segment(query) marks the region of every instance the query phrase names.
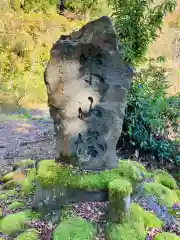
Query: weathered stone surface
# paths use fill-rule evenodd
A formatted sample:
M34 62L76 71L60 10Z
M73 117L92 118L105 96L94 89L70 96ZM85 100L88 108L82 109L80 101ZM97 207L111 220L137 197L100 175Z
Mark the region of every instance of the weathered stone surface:
M37 186L33 201L33 207L36 209L42 210L46 210L59 209L60 206L66 205L77 202L103 202L108 201L108 191L88 191L79 189L75 189L67 188L59 186L56 186L52 188L44 188L38 185Z
M117 37L112 25L111 20L107 17L103 17L99 19L89 23L76 32L68 36L61 36L59 40L54 44L51 50L51 56L45 71L44 78L47 89L50 114L54 121L57 140L56 143L56 158L88 170L99 170L113 168L117 166L116 153L116 144L121 133L124 115L126 95L134 72L122 61L117 46Z

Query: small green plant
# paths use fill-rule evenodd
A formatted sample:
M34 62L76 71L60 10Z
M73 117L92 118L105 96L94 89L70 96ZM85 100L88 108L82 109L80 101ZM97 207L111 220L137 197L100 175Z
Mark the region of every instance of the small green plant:
M73 217L63 220L55 230L53 234L53 239L56 240L63 240L67 239L72 240L92 240L94 239L95 231L95 230L92 224L83 219L79 217Z

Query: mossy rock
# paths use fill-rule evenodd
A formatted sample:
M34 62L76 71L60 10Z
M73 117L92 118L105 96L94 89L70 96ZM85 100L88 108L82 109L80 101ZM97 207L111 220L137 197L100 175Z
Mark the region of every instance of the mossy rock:
M157 228L161 229L163 226L163 222L155 216L155 215L148 211L145 211L139 204L132 202L131 204L130 211L130 215L128 221L137 222L143 222L144 226L150 228Z
M130 223L126 223L119 225L120 224L111 225L106 227L106 239L109 240L144 240L147 234L147 231L146 231L142 222L136 223L138 222L128 222Z
M0 207L0 220L3 216L2 209Z
M118 195L123 198L131 194L132 190L132 186L131 186L130 182L126 181L128 180L120 179L115 179L115 180L109 183L108 187L109 191L109 195L111 196L115 194L114 193Z
M36 178L40 185L46 188L58 185L76 189L97 190L104 190L108 188L108 184L115 179L123 178L129 180L133 185L142 179L140 172L135 166L131 165L130 161L121 161L117 168L110 170L106 170L96 174L90 174L78 173L74 174L74 170L68 166L64 166L60 164L58 164L53 160L44 160L40 162L38 169Z
M26 159L28 160L22 160L18 162L17 161L14 165L15 168L33 168L35 165L35 161L30 159Z
M173 233L163 232L162 233L158 233L154 238L154 240L180 240L180 236L179 238L176 234Z
M36 179L36 169L34 168L32 169L30 169L27 174L26 178L22 181L21 186L21 193L25 194L23 195L28 195L34 192L35 188L35 184L34 183Z
M10 210L14 210L24 207L24 204L25 203L16 201L12 203L8 206L8 208L6 209Z
M132 166L133 165L142 172L147 172L144 166L140 163L136 161L131 161Z
M17 187L20 186L21 182L20 180L11 180L7 182L2 186L2 189L12 190Z
M29 229L27 230L16 237L16 240L36 240L40 239L39 236L39 232L35 229Z
M1 200L5 200L9 197L5 194L2 194L1 192L0 197L0 202Z
M14 234L19 232L23 230L27 221L30 220L30 212L28 211L22 212L24 211L8 215L3 218L0 222L0 231L4 234L11 236Z
M175 180L170 174L165 171L161 170L162 171L156 171L155 174L154 179L156 183L162 184L162 185L171 189L175 189L179 188L177 186L177 184Z
M126 180L122 179L115 179L114 181L110 182L108 186L109 192L109 217L112 222L118 223L123 222L129 212L130 199L130 195L132 192L132 187L130 182Z
M133 163L129 160L120 160L119 164L118 165L118 172L123 178L128 179L129 179L129 182L130 180L132 184L135 183L136 183L142 180L141 170L140 172L139 167L139 164L137 168L137 164L136 163L136 167L134 161Z
M180 203L180 190L176 189L173 191L175 191L179 200Z
M15 195L16 193L16 191L12 190L3 190L5 191L0 191L0 200L5 200L9 197L11 197Z
M151 182L148 182L144 183L144 194L153 196L152 195L156 197L159 204L164 205L168 207L171 207L174 203L178 201L178 198L176 192L160 184Z
M145 226L151 228L156 228L161 229L163 226L163 222L159 219L152 213L147 211L148 212L144 211L143 217Z
M162 221L160 220L155 216L151 213L144 210L139 204L135 203L131 203L130 209L130 213L127 219L121 224L108 224L105 231L107 240L145 240L147 233L147 232L146 228L150 227L159 228L161 229L163 225Z
M95 229L92 224L83 219L79 217L72 217L64 220L63 220L55 230L53 233L53 239L56 240L63 240L67 239L72 240L94 240L95 236Z
M14 176L14 172L11 172L7 174L2 178L3 183L4 182L5 183L11 180L12 180L13 176Z

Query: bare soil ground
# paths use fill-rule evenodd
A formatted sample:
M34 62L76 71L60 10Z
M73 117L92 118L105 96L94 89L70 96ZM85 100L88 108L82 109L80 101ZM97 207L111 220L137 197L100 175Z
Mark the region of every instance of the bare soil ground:
M45 159L53 159L55 156L55 151L54 149L55 145L55 141L53 129L53 122L49 115L48 108L43 110L32 110L28 112L28 115L21 110L10 113L0 113L0 164L1 168L6 165L11 164L19 160L26 159L32 159L36 160Z

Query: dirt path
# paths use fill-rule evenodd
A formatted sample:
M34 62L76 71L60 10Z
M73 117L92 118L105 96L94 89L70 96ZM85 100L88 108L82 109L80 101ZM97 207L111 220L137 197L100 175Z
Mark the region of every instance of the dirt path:
M16 112L9 114L4 114L0 113L0 166L11 164L16 161L23 159L33 159L37 160L44 159L53 159L55 156L55 150L54 152L55 142L53 128L53 124L52 120L49 115L48 109L44 110L33 110L28 113L28 116L22 114L22 112Z

